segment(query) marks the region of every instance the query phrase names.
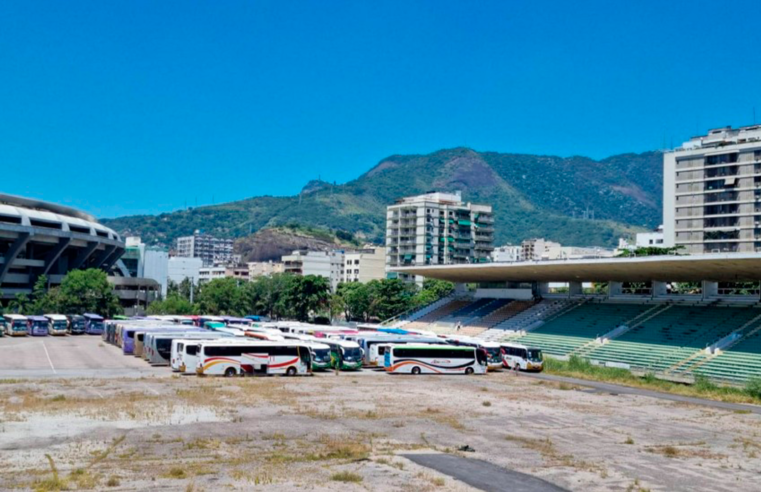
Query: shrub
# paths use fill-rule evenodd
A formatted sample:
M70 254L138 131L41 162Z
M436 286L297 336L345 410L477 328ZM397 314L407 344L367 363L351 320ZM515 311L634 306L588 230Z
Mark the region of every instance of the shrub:
M334 481L344 482L351 483L359 483L363 481L363 477L355 473L343 471L344 472L340 472L333 474L330 478Z
M761 399L761 378L755 377L747 381L745 388L746 393L754 398Z

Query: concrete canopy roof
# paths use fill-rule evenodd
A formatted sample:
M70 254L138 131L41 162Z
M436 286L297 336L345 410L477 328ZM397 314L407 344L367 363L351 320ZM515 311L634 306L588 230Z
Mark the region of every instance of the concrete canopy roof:
M523 262L456 265L437 265L393 268L394 272L464 283L487 282L603 282L607 281L630 282L659 281L678 282L701 281L761 281L761 253L727 253L681 256L660 256L629 258L612 258Z

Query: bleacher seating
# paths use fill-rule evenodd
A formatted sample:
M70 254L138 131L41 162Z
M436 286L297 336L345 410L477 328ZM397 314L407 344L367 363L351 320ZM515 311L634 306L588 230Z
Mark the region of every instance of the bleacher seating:
M493 327L533 306L537 302L533 301L507 301L496 307L490 312L477 319L472 320L468 323L469 327L478 328L488 329Z
M653 305L598 303L589 303L576 306L551 319L528 334L512 339L524 344L540 348L546 353L552 355L565 356L592 341L597 337L605 334L633 319L641 315L646 311L653 308Z
M494 326L493 328L504 330L521 330L539 321L543 321L568 308L576 303L564 299L562 300L543 300L520 313Z
M751 378L761 378L761 332L760 325L756 324L751 332L736 343L715 357L707 358L706 362L692 364L690 369L693 374L697 374L713 378L739 382L745 381Z
M452 299L451 301L437 308L423 316L409 323L405 327L405 329L423 329L428 328L428 325L442 318L451 314L468 305L472 302L471 300L457 299Z
M487 308L495 299L482 298L472 301L466 305L448 315L436 321L440 323L450 323L454 324L471 318L477 316L477 313L483 309Z
M623 363L636 367L659 372L664 371L691 357L698 351L726 336L744 325L760 314L761 310L745 307L672 306L629 330L618 337L585 353L584 356L594 361ZM709 365L705 364L700 369Z

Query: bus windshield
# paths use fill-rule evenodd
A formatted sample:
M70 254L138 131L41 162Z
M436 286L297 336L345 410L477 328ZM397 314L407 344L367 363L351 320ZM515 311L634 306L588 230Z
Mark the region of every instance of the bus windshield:
M313 351L314 353L314 357L315 361L326 361L330 359L330 349L314 349Z
M23 331L27 329L27 323L24 321L13 321L12 325L12 329L15 331Z
M353 347L349 348L343 348L343 358L346 360L353 360L361 358L361 352L359 347Z
M67 326L67 322L65 321L54 321L53 324L53 329L56 330L65 330Z
M537 349L528 349L528 360L534 362L538 362L542 361L542 354L541 350Z
M499 347L494 347L492 348L487 348L485 349L488 355L488 359L493 361L494 360L500 360L501 362L502 357L501 352L501 348Z

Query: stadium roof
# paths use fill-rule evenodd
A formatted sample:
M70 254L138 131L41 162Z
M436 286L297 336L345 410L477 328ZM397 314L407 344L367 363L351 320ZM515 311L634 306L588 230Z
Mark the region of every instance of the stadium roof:
M503 281L520 282L593 282L615 281L626 282L662 281L677 282L700 281L761 281L761 253L719 253L712 254L681 256L659 256L628 258L611 258L500 263L402 267L391 270L396 272L458 282L499 282Z

